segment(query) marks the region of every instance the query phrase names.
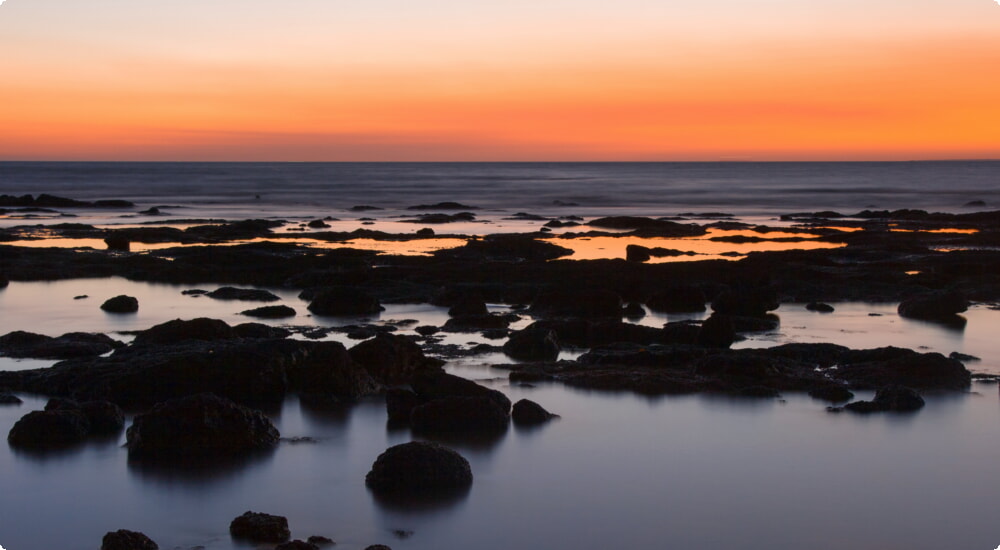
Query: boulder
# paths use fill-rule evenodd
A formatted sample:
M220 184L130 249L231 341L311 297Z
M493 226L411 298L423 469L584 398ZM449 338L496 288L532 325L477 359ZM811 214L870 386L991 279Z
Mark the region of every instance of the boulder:
M651 259L650 248L639 245L630 244L626 246L626 260L632 262L645 262Z
M251 322L247 323L242 323L233 327L233 330L237 337L242 338L277 339L281 339L286 338L292 334L290 330L261 323Z
M880 388L872 401L860 401L847 404L844 409L854 412L862 413L881 412L910 412L922 408L925 404L923 398L913 389L897 385Z
M106 245L108 250L115 251L126 252L130 251L130 239L124 235L114 233L110 233L103 239Z
M529 310L532 314L544 316L561 317L574 317L591 318L600 317L621 319L622 313L622 300L618 294L609 290L601 289L566 289L546 292L541 294L533 301Z
M732 318L728 315L714 313L702 323L696 339L696 343L702 346L716 348L729 348L736 339L736 334Z
M139 306L138 301L135 297L120 295L105 301L100 307L103 310L110 313L133 313L137 311Z
M288 540L291 535L286 517L248 511L231 521L229 529L232 537L259 543L280 543Z
M846 388L842 386L825 386L810 390L807 394L816 399L836 403L849 401L854 398L854 394Z
M14 331L0 337L0 355L19 358L56 359L66 359L101 355L120 347L124 344L103 334L79 333L68 333L56 338L22 331Z
M412 411L417 407L425 403L427 401L421 398L413 391L405 389L394 388L386 391L386 404L388 421L392 423L409 423Z
M358 344L349 350L350 358L364 367L375 380L386 385L391 385L409 383L413 377L421 373L439 371L443 361L425 356L420 346L411 340L403 336L388 334L382 334Z
M646 305L654 312L670 313L701 312L706 310L705 304L708 300L703 290L695 286L675 286L655 293L646 301Z
M149 412L136 417L126 433L126 444L130 458L155 459L172 459L232 457L269 449L277 445L279 438L279 432L262 413L236 404L229 400L205 393L159 403Z
M360 289L348 287L330 287L317 293L308 306L309 311L317 315L334 316L366 315L379 313L384 309L374 297Z
M306 356L288 369L289 380L292 388L304 394L320 394L352 400L377 393L381 387L364 366L354 361L343 345L338 342L317 342L309 348Z
M477 397L446 397L432 400L413 409L410 416L410 424L413 430L418 431L438 433L452 432L465 433L491 433L502 432L507 429L509 422L508 409L503 408L497 401L488 396Z
M432 372L430 373L423 373L413 378L411 385L416 394L426 401L450 397L486 397L494 401L508 415L511 405L510 399L500 391L491 389L464 378L442 372Z
M4 392L0 392L0 405L19 405L24 402L14 394Z
M222 287L213 291L206 293L209 297L220 300L260 301L265 302L279 301L280 297L266 290L258 289L250 289L231 287Z
M101 550L158 550L158 545L147 536L140 532L125 530L112 531L105 534L102 540Z
M629 302L623 309L622 313L624 317L631 320L635 319L639 319L645 316L646 312L640 303L636 302Z
M8 433L8 442L12 447L33 450L41 450L65 447L83 442L89 433L89 425L86 418L80 410L51 410L49 411L32 411L17 421Z
M554 331L541 328L529 328L511 333L508 340L503 346L504 353L515 359L526 361L553 361L557 359L560 351L560 347L557 336Z
M453 450L437 444L425 442L411 442L391 447L381 454L375 461L365 480L367 486L376 492L391 493L419 493L431 491L463 488L471 485L473 477L469 461Z
M259 318L273 319L293 317L297 314L296 310L294 308L284 305L278 305L274 306L265 306L243 311L239 314Z
M834 307L828 304L821 302L810 302L804 307L808 310L823 313L831 313L835 311Z
M88 435L108 435L118 433L124 427L125 415L119 406L107 401L92 401L78 402L70 399L58 398L52 398L46 403L45 411L62 410L78 411L83 414L87 421L88 427Z
M711 306L713 311L724 314L747 316L763 316L769 311L777 309L780 305L776 289L766 285L736 284L720 293L712 302Z
M528 426L542 424L558 416L547 411L539 404L527 399L522 399L513 404L511 415L512 421L517 425Z
M961 362L944 356L938 353L922 353L894 348L886 348L889 359L864 362L843 361L836 373L837 378L848 382L852 387L873 389L888 386L899 385L919 389L934 389L965 390L971 383L971 374ZM843 358L850 359L852 354L846 353ZM860 357L871 358L871 354ZM900 353L889 353L894 350Z
M900 303L897 309L898 314L904 317L929 320L949 320L959 313L966 311L969 304L964 295L955 291L941 291L922 294L908 298Z
M453 303L449 309L448 314L451 317L476 316L483 316L488 315L489 311L485 302L481 296L467 295L460 298Z
M190 320L177 319L156 325L137 334L133 342L134 345L160 344L173 344L189 340L198 340L209 341L231 339L238 337L231 326L221 320L206 318L198 318Z

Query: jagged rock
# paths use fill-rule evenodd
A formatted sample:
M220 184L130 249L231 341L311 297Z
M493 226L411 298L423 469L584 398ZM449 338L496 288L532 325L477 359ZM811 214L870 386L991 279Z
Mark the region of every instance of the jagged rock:
M139 306L138 301L135 297L120 295L105 301L100 307L103 310L110 313L133 313L137 311Z
M377 458L365 479L366 485L375 491L387 493L421 493L431 491L462 488L471 485L473 477L470 465L466 459L453 450L437 444L425 442L412 442L390 447Z
M265 306L243 311L239 314L259 318L274 319L292 317L296 316L297 312L294 308L284 305L278 305L274 306Z
M0 355L19 358L58 359L65 359L100 355L125 345L103 334L78 333L68 333L56 338L22 331L15 331L0 337Z
M280 297L268 291L259 289L250 289L231 287L222 287L206 294L209 297L220 300L260 301L264 302L279 301Z
M554 331L541 328L529 328L511 333L508 340L503 346L504 353L513 358L526 361L552 361L557 359L560 351L560 347L557 336Z
M522 399L513 404L511 416L513 422L518 425L536 425L544 423L558 416L547 411L539 404L527 399Z
M182 460L190 457L205 458L232 457L269 449L277 445L280 436L277 430L263 414L211 394L199 394L157 404L149 413L136 416L126 433L126 444L130 458L161 460Z
M959 313L966 311L969 305L967 300L961 293L953 291L942 291L923 294L906 299L899 304L897 311L900 316L918 319L937 320L949 320Z
M280 543L288 540L291 535L286 517L248 511L231 521L229 529L232 537L259 543Z
M339 316L376 314L383 310L377 299L360 289L347 287L331 287L317 293L308 307L309 311L317 315Z
M103 536L101 550L159 550L158 545L147 536L140 532L125 530L120 530L113 532L108 532Z
M314 535L307 538L307 542L311 543L318 546L331 545L336 544L333 540L327 537L323 536Z
M197 340L210 341L232 339L238 336L231 326L221 320L206 318L197 318L190 320L184 320L178 319L159 324L137 334L133 343L137 345L162 344L173 344L189 340Z
M407 383L416 375L425 372L438 372L444 361L426 357L418 344L403 336L387 334L382 334L358 344L349 350L350 358L365 368L376 381L388 385Z
M51 411L32 411L17 421L8 433L8 442L12 447L36 450L43 450L69 446L80 443L85 440L89 432L89 425L86 418L80 410L53 410Z
M496 402L505 413L509 413L511 406L510 399L500 391L491 389L464 378L442 372L428 372L414 376L411 382L411 386L417 395L428 401L449 397L486 397Z

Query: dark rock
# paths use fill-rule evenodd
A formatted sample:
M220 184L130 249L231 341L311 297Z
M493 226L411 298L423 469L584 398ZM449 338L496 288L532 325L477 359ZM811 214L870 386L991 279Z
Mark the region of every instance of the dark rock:
M364 367L373 378L383 384L390 385L408 383L419 373L440 371L443 361L425 356L419 345L407 338L397 335L383 334L356 345L349 350L351 359Z
M938 353L921 354L910 350L902 350L902 354L891 359L862 362L850 362L839 366L836 376L857 388L878 388L886 386L899 385L920 389L940 389L963 390L971 384L971 374L961 362L946 357ZM852 359L851 354L845 354L844 360ZM885 351L893 351L892 347Z
M897 311L900 316L918 319L937 320L945 320L953 318L956 314L966 311L968 307L968 301L961 293L953 291L944 291L923 294L906 299L899 304Z
M265 324L252 322L250 323L242 323L233 327L234 333L240 338L280 339L286 338L292 334L291 331L283 328L270 326Z
M505 329L513 322L520 318L515 314L505 314L501 313L493 314L488 314L482 315L468 315L450 318L441 329L446 332L478 332L488 330L500 330Z
M538 240L529 235L513 235L495 234L480 238L469 239L463 247L441 250L434 252L434 256L440 258L477 261L505 261L510 262L521 261L538 262L550 260L573 254L573 250L550 243Z
M978 357L958 352L951 352L948 357L952 359L960 361L964 363L967 362L973 362L982 360Z
M651 259L650 249L640 245L630 244L626 246L626 260L632 262L645 262Z
M102 334L78 333L67 333L57 338L21 331L15 331L0 337L0 355L19 358L58 359L65 359L100 355L121 347L123 343Z
M713 300L711 306L714 311L725 314L747 316L761 316L772 310L777 309L780 305L776 290L769 286L739 284L726 289Z
M137 298L124 295L119 295L105 301L100 307L104 311L112 313L133 313L137 311L139 306Z
M147 536L140 532L125 530L120 530L113 532L108 532L103 536L101 550L159 550L158 545Z
M642 305L636 302L629 302L623 309L622 313L625 318L630 319L638 319L644 317L646 314L646 312Z
M264 302L279 301L280 297L268 291L260 289L250 289L231 287L222 287L205 294L209 297L220 300L260 301Z
M352 400L377 393L381 387L366 368L354 360L340 342L319 342L312 345L303 359L299 360L297 365L289 369L290 384L302 394L322 394L337 397L344 400Z
M466 296L456 301L449 309L448 315L452 317L471 316L484 316L489 314L486 304L481 297L475 296Z
M437 333L440 329L437 327L429 325L423 325L415 328L414 331L423 336L430 336Z
M807 310L825 313L830 313L835 311L834 307L828 304L821 302L810 302L805 306Z
M634 233L649 236L662 236L669 237L692 236L704 234L705 230L694 224L680 224L675 222L641 217L616 216L600 218L588 222L589 226L613 229L633 229Z
M336 544L333 540L327 537L315 535L308 537L307 542L311 543L318 546L331 545Z
M308 307L309 311L317 315L336 316L361 315L375 314L380 312L384 309L376 298L360 289L348 287L331 287L318 292Z
M865 413L889 411L894 412L908 412L918 410L925 405L923 398L914 390L901 386L895 385L882 388L877 391L875 397L872 401L860 401L847 404L844 409L854 412Z
M518 425L535 425L544 423L557 416L547 411L539 404L527 399L522 399L512 405L511 418L514 423Z
M980 200L974 200L966 202L963 206L966 207L984 207L988 205L984 202L985 201Z
M211 394L200 394L159 403L148 413L136 416L126 433L126 444L130 458L184 460L190 457L213 458L242 455L272 448L277 445L280 437L278 431L263 414Z
M853 392L842 386L826 386L810 390L808 393L812 398L835 403L850 401L854 396Z
M722 348L729 348L736 339L736 334L732 318L728 315L715 313L703 322L697 336L697 344L707 347Z
M233 328L223 321L209 318L198 318L190 320L174 320L159 324L137 334L133 343L145 345L156 344L174 344L188 340L196 340L211 341L232 339L238 337Z
M654 293L645 303L652 311L667 313L701 312L706 310L705 304L707 300L704 291L697 287L691 286L677 286Z
M434 224L444 224L465 221L475 221L475 215L470 212L460 212L455 214L446 214L442 213L424 214L418 216L412 220L400 220L409 223Z
M511 406L511 402L502 392L491 389L464 378L442 372L425 372L412 378L411 387L421 398L427 401L449 397L487 397L498 404L505 414L509 413Z
M277 545L274 550L319 550L319 546L310 542L299 540L295 540Z
M260 543L280 543L288 540L291 535L286 517L248 511L231 521L229 529L232 537Z
M14 394L4 392L0 392L0 405L19 405L24 402Z
M87 419L89 426L89 434L94 435L102 435L115 434L119 432L124 428L125 420L124 414L120 407L108 401L85 401L78 404L79 409Z
M356 212L371 211L378 210L382 210L382 208L369 205L355 205L348 209L351 211Z
M6 288L9 284L9 280L6 276L2 275L0 275L0 289Z
M332 227L321 219L311 220L313 221L308 222L307 226L316 229L327 228Z
M416 235L422 237L428 237L436 235L432 228L421 228L415 232Z
M130 251L130 239L126 236L112 233L104 238L108 250L127 252Z
M493 399L487 396L480 397L446 397L433 400L413 408L410 418L411 427L416 431L439 433L451 432L468 433L494 433L506 430L509 423L509 410L502 407Z
M739 388L730 393L734 395L742 397L759 398L775 398L780 397L780 393L776 389L765 386L756 385L754 386L748 386Z
M597 317L622 318L622 303L621 298L617 293L604 289L566 290L552 291L540 294L532 303L529 311L533 314L545 316L593 318Z
M526 361L553 361L557 359L560 351L560 347L557 336L554 331L541 328L527 328L511 334L508 340L503 346L504 353L516 359Z
M410 417L413 409L427 402L412 391L405 389L391 389L386 392L386 404L388 421L392 423L409 423Z
M259 318L273 319L293 317L297 314L294 308L284 305L277 305L275 306L265 306L243 311L239 314Z
M420 493L431 491L462 488L471 485L473 478L470 465L467 460L455 451L437 444L425 442L411 442L391 447L381 454L375 461L365 480L367 486L376 492L395 493Z
M433 204L421 204L407 207L408 210L475 210L479 207L465 205L463 204L451 201L446 201Z
M364 550L392 550L391 547L384 545L378 544L376 545L371 545L365 548Z
M74 445L84 441L89 432L89 425L86 418L80 410L52 410L50 411L33 411L24 416L16 422L9 432L8 441L12 447L37 450L54 449Z

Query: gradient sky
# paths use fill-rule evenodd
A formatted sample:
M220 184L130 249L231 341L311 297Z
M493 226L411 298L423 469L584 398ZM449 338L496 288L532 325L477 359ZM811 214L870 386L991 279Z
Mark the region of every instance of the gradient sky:
M0 8L0 159L185 160L708 160L1000 158L1000 6L995 0L509 0L493 2L401 0L200 0L6 0Z

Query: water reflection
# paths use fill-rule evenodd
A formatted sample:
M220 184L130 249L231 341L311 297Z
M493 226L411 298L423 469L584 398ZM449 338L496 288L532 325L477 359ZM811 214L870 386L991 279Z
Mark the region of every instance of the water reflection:
M462 504L468 497L471 492L471 486L443 490L423 491L417 494L403 493L387 493L369 490L373 500L378 506L386 510L418 515L434 512L439 512Z
M176 460L127 459L129 473L141 480L152 484L197 486L201 488L234 482L239 480L247 470L266 467L274 458L274 449L233 457L186 457Z

